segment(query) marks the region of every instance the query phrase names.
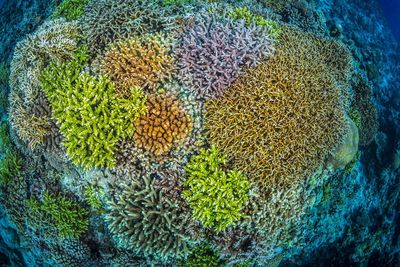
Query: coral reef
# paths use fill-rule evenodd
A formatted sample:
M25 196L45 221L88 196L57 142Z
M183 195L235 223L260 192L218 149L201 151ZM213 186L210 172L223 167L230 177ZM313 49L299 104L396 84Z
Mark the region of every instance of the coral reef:
M165 94L161 95L150 95L147 100L148 112L140 117L137 121L136 126L136 130L134 135L134 139L139 147L151 152L157 157L169 152L174 143L180 141L187 136L192 129L192 119L185 113L179 100L176 96Z
M188 252L188 238L183 236L181 233L184 222L178 217L179 209L177 205L168 199L163 198L162 193L155 189L154 180L147 176L143 176L139 179L135 180L129 185L125 185L120 193L111 201L109 211L106 215L106 219L109 223L109 228L119 246L133 250L153 254L160 258L175 257L184 257Z
M193 156L185 168L187 172L187 179L183 184L186 188L182 194L183 198L187 201L190 207L193 211L193 217L197 219L206 227L212 228L219 232L234 224L244 215L241 210L248 200L248 192L251 186L246 177L241 172L234 170L224 171L224 166L227 162L226 156L222 154L214 147L208 150L202 149L199 155Z
M281 41L282 45L271 59L261 62L257 67L248 69L246 74L238 78L234 84L226 90L225 96L219 99L209 100L206 104L205 127L208 132L210 142L214 144L234 162L233 166L247 174L250 179L264 185L270 185L283 186L304 180L318 168L341 141L348 128L345 121L346 105L342 91L336 84L345 79L342 72L332 70L342 67L343 60L331 61L334 54L331 46L325 47L326 43L311 35L304 34L290 29L285 29L281 34Z
M174 70L174 60L171 56L166 45L163 44L163 36L151 35L143 37L124 40L113 45L107 49L102 62L102 67L105 73L116 85L116 90L120 96L125 96L130 94L129 89L132 87L143 87L150 90L156 88L159 83L162 83L171 78Z
M259 27L255 26L249 27L244 26L245 21L233 22L230 18L219 17L213 14L206 14L196 18L192 26L185 30L182 36L181 46L177 50L176 55L178 59L177 64L179 71L178 79L182 82L188 84L199 98L214 98L222 95L224 91L241 73L243 67L254 66L263 58L272 55L274 50L273 45L272 38Z

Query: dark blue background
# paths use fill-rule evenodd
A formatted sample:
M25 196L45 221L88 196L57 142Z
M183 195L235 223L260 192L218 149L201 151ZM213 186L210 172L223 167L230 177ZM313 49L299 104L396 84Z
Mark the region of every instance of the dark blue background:
M382 8L386 18L392 31L396 38L396 39L400 41L400 0L379 0L379 2Z

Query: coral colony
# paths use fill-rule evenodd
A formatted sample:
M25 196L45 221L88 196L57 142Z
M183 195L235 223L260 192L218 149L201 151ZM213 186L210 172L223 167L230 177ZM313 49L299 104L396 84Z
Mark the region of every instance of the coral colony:
M8 110L8 120L2 120L0 131L0 174L1 200L11 228L18 234L22 258L28 266L275 266L284 263L301 262L320 246L362 238L356 230L346 234L350 222L346 222L354 213L363 197L380 198L370 192L362 173L361 161L368 154L362 149L375 141L378 130L378 113L373 95L373 85L363 71L353 50L326 26L323 11L315 9L311 1L105 0L63 0L43 23L17 43L8 66L5 62L0 65L1 83L9 84L8 100L2 93L0 110ZM363 262L363 256L385 248L379 247L388 233L374 234L359 254L353 253L353 261ZM383 169L381 177L396 177L396 167ZM388 178L381 186L388 192L391 185ZM380 143L388 142L383 135Z

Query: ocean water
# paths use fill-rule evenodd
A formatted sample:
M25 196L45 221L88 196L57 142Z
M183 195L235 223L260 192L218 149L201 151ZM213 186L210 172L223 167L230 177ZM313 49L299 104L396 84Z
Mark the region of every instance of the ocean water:
M252 267L327 267L331 266L400 267L400 1L394 0L125 0L0 0L0 266L83 266L154 266L203 267L219 266Z

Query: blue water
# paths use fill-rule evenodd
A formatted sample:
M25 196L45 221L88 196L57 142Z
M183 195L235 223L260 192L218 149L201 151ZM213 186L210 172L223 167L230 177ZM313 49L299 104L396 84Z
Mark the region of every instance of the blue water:
M381 6L387 21L390 27L393 34L398 41L400 41L400 0L379 0L379 2Z

